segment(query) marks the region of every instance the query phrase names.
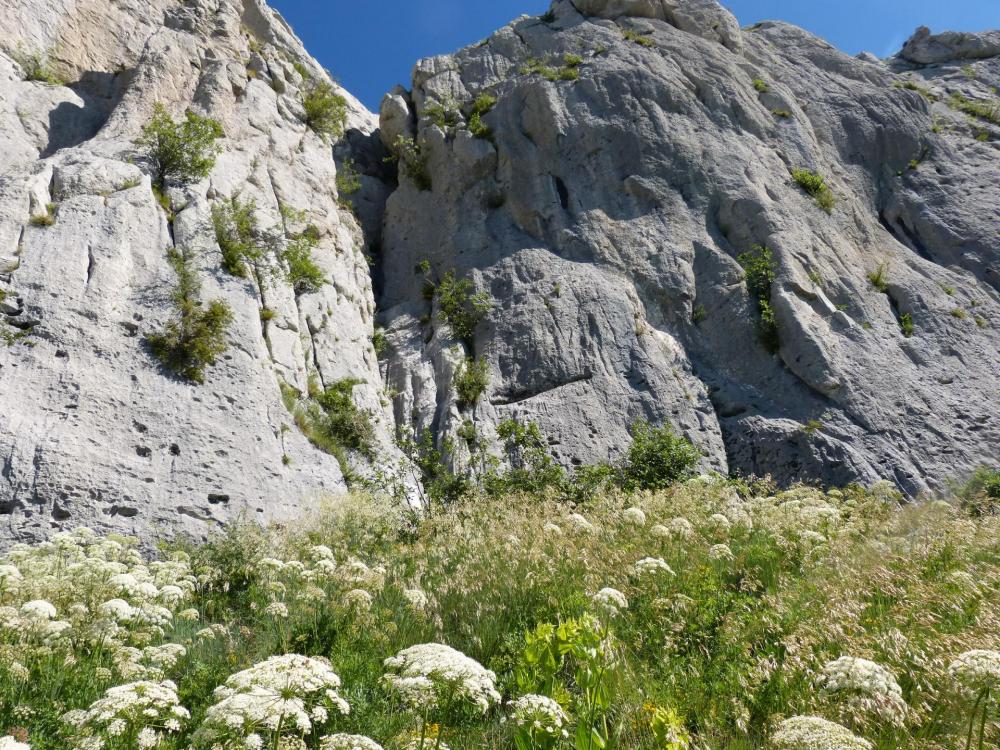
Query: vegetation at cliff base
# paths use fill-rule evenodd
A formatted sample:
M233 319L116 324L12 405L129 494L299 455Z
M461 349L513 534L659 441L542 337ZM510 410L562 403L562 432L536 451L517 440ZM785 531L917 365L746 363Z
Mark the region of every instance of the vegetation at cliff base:
M471 498L417 517L390 501L368 496L329 499L310 517L274 530L239 524L206 543L162 544L154 560L138 550L136 540L79 529L42 544L14 546L0 561L0 733L35 750L233 749L533 750L695 750L948 750L995 747L1000 738L1000 516L941 501L905 507L889 485L824 491L804 486L777 493L764 482L749 484L702 476L651 492L608 490L575 505L543 491Z

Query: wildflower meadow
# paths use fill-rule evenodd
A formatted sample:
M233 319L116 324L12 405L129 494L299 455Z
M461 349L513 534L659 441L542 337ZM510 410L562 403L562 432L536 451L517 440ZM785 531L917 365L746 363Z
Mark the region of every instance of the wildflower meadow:
M143 551L135 540L80 529L10 550L0 561L0 750L305 750L752 750L955 750L1000 747L1000 516L941 500L907 506L889 485L824 491L804 486L777 492L767 485L700 477L654 492L607 491L574 504L542 492L466 500L416 517L375 496L331 500L313 516L281 529L239 524L204 544L173 543Z

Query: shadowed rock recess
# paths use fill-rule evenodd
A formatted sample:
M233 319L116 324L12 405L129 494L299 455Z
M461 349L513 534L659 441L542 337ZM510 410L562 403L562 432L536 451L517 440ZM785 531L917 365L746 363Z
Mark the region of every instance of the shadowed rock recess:
M702 468L839 484L890 479L911 496L1000 458L1000 34L916 33L895 59L852 58L798 28L770 21L745 30L714 0L557 0L545 17L522 17L474 47L417 63L410 91L399 87L383 100L380 123L347 93L347 132L332 145L305 126L302 93L327 77L279 16L260 0L0 0L0 382L0 535L26 539L80 523L153 537L178 531L200 536L238 516L277 521L346 486L343 470L417 494L393 437L431 432L455 469L465 467L469 424L489 443L505 418L537 422L558 460L569 467L620 456L635 420L670 424L706 454ZM170 319L171 247L194 257L204 299L224 299L235 312L225 355L194 385L165 372L143 341ZM223 272L211 208L236 195L255 202L260 235L288 237L309 223L319 238L313 254L326 279L317 291L297 291L276 273L240 279ZM174 218L161 209L134 143L160 103L176 118L188 110L219 120L226 135L209 178L169 192ZM289 394L316 393L351 378L350 399L371 417L373 449L335 458L309 443ZM454 381L471 357L486 365L489 385L475 403L457 395ZM489 308L471 331L455 331L454 297L488 294ZM45 51L66 85L25 80L24 50ZM384 162L387 151L398 156L398 176Z

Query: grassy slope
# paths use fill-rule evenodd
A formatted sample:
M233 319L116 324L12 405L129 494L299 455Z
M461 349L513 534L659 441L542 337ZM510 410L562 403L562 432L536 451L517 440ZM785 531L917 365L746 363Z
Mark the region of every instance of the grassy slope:
M68 733L57 717L70 708L85 708L108 687L141 677L174 679L194 728L224 677L276 652L326 656L342 679L352 713L330 727L366 735L395 750L421 726L382 685L383 659L416 642L447 642L495 671L505 702L519 693L515 677L528 629L598 611L590 597L605 586L624 592L630 607L610 622L616 666L607 723L622 748L657 748L648 721L656 707L674 710L699 747L726 750L765 747L777 720L797 714L817 714L844 724L882 748L963 748L971 702L958 694L946 670L953 657L972 648L1000 649L1000 524L996 515L974 520L945 502L901 508L890 489L821 492L803 487L774 496L747 498L729 483L694 480L662 493L606 496L576 510L543 497L521 496L463 504L414 524L368 498L342 500L298 528L271 532L240 528L211 544L189 550L198 589L171 610L198 609L200 621L177 618L162 633L137 623L116 638L140 647L164 641L185 643L189 653L172 667L140 673L121 667L113 646L95 647L84 637L39 645L21 628L0 629L0 732L28 733L34 750L66 748ZM873 659L896 675L910 712L901 728L875 717L864 700L820 691L815 681L825 662L844 655ZM84 584L33 572L33 566L51 566L58 552L15 551L24 582L0 584L0 604L16 607L28 599L47 598L66 616L73 602L86 601L92 614L74 614L74 631L85 632L101 602L116 595L100 577ZM515 747L501 709L484 716L460 711L438 717L451 750ZM331 548L339 568L330 577L312 574L316 544ZM650 556L664 559L674 573L637 576L635 562ZM578 706L574 678L566 671L556 692L573 712ZM375 596L371 608L350 606L345 592L360 587ZM428 596L426 607L414 607L403 592L418 588ZM666 533L676 517L690 521L692 534ZM622 512L631 505L644 509L646 522L639 525ZM289 617L264 611L273 600L286 603ZM304 562L278 570L263 557ZM18 680L10 668L16 662L32 675ZM209 638L203 630L212 622L226 625ZM190 735L184 732L171 747L188 747ZM13 621L12 609L0 610L0 623ZM1000 742L1000 728L992 725L986 736Z

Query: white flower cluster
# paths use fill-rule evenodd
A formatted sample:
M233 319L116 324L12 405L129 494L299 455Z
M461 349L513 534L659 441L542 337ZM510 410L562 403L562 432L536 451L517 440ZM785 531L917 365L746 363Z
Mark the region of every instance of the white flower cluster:
M757 524L794 542L802 542L813 548L819 540L824 540L843 526L845 512L850 510L838 491L833 490L827 495L814 488L798 487L773 496L751 500L746 505ZM803 537L805 531L811 533Z
M383 750L382 746L373 740L365 736L344 734L341 733L328 736L322 739L320 743L320 750Z
M573 513L568 517L573 527L578 531L586 533L593 533L598 529L585 517L578 513Z
M771 739L775 750L872 750L873 746L870 742L853 734L850 730L836 723L814 716L797 716L782 721Z
M593 603L602 611L612 616L617 616L620 612L628 609L628 601L625 595L620 591L616 589L608 587L602 589L592 597Z
M174 614L193 595L197 582L185 556L178 554L169 560L146 562L135 548L135 540L119 537L101 537L89 529L82 528L75 531L57 533L49 541L34 545L16 545L0 563L0 634L5 640L29 647L38 644L69 648L92 647L112 650L126 644L144 645L163 636L172 623Z
M887 722L900 726L905 722L908 714L908 707L903 698L902 691L893 674L886 668L869 660L848 656L844 656L825 664L819 679L819 687L829 693L847 693L850 705L865 714L872 714Z
M695 534L695 530L693 525L687 518L681 517L676 517L668 522L667 527L669 534L672 538L683 540L692 538Z
M83 748L102 747L102 741L110 738L129 737L143 750L157 747L166 739L166 735L180 731L182 721L189 718L189 713L180 703L174 682L137 681L108 689L103 697L94 702L86 711L74 711L64 716L62 720L78 729L76 746Z
M647 522L646 514L643 510L637 507L630 507L623 512L622 519L628 524L638 527L644 527Z
M499 702L500 696L496 689L496 675L474 660L445 644L429 643L410 647L385 660L384 665L390 672L384 676L385 683L395 689L412 708L422 711L439 706L443 697L448 696L468 701L485 713L491 705Z
M349 714L349 704L337 693L342 681L325 660L290 654L270 658L231 676L214 693L217 703L208 709L198 734L206 743L217 742L223 747L251 747L264 735L309 735L316 727L326 724L331 712Z
M633 569L634 573L639 576L674 575L674 572L666 562L666 561L660 558L646 557L636 562Z
M725 544L717 544L711 546L709 550L709 557L714 560L726 562L734 560L734 555L730 547Z
M372 568L362 561L352 557L339 565L331 548L317 544L305 552L306 561L294 560L283 560L273 557L265 557L257 562L257 569L275 600L265 608L265 614L278 620L288 618L288 604L289 600L306 601L311 603L329 602L353 611L367 611L374 597L384 586L386 571L381 567Z
M977 649L960 654L949 666L949 673L962 688L966 692L973 696L977 696L984 691L1000 692L1000 651Z
M31 750L30 745L18 741L12 737L8 736L6 737L0 737L0 750Z
M520 697L511 703L511 720L519 727L534 735L543 734L553 738L568 737L568 732L565 727L569 720L563 709L554 699L540 695L531 694Z

